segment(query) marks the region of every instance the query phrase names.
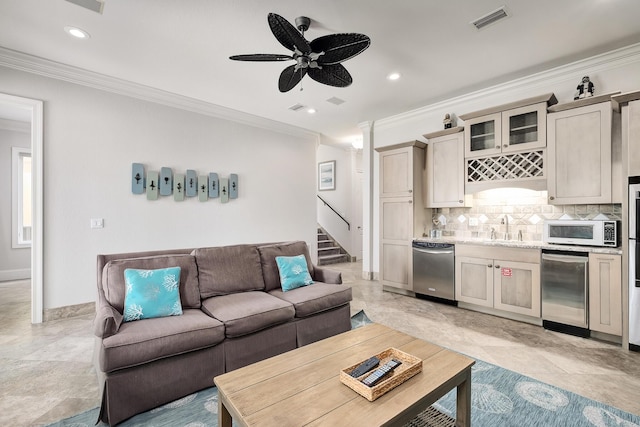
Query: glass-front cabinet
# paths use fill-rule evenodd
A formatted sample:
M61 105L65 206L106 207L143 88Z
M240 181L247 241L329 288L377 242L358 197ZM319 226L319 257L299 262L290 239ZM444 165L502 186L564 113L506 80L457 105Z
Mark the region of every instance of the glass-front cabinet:
M492 156L507 153L527 151L546 147L546 113L548 104L557 102L553 94L549 94L510 104L460 116L465 122L465 158Z

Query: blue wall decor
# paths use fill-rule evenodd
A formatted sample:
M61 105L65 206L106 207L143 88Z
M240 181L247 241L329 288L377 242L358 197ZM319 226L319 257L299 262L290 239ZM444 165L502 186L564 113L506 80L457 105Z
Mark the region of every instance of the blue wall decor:
M217 198L219 195L219 181L218 174L216 173L210 173L209 176L209 198Z
M229 192L228 188L229 186L229 182L228 178L221 178L220 181L220 199L221 203L227 203L229 200Z
M221 203L227 203L233 199L237 199L239 193L238 174L233 173L227 178L220 178L218 173L212 172L208 174L198 175L196 171L190 169L186 170L186 174L182 173L173 175L173 170L169 167L162 167L160 171L147 171L145 177L145 165L140 163L132 163L132 172L131 177L132 193L137 194L146 193L147 200L156 200L161 196L168 196L173 195L174 201L184 201L186 197L198 197L199 201L204 202L211 198L219 198Z
M198 194L197 183L197 175L195 170L186 170L186 180L185 184L186 188L186 197L194 197Z
M229 179L229 198L232 199L237 199L238 195L238 175L236 174L230 174Z
M145 186L145 178L144 165L139 163L132 163L132 194L143 194Z
M158 200L158 183L159 175L157 171L149 171L147 175L147 200Z
M174 177L174 182L173 193L175 201L183 201L185 197L185 174L176 174Z
M206 175L201 175L199 176L198 177L198 199L202 202L203 202L207 201L208 197L208 176Z
M160 173L160 178L159 191L160 195L164 196L168 196L172 194L173 185L172 180L172 172L171 168L166 167L162 167Z

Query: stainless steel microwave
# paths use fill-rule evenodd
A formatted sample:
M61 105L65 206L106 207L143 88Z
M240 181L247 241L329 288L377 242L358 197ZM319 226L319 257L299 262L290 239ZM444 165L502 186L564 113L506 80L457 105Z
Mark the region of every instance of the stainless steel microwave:
M575 245L596 246L615 247L619 246L619 221L611 220L547 220L544 222L543 241L547 243Z

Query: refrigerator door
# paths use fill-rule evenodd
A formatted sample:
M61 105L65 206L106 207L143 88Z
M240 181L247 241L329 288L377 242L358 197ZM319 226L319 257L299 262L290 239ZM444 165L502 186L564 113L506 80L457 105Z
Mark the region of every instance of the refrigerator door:
M630 240L629 243L629 343L640 347L640 287L637 287L638 281L637 277L639 272L637 265L640 260L639 254L640 244L635 241L637 240Z

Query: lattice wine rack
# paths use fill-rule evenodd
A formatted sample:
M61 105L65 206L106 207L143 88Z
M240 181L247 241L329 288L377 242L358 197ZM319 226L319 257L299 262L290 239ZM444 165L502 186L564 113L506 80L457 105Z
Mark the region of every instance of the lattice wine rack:
M509 154L505 154L491 157L471 159L467 159L467 183L479 183L491 181L516 180L535 178L544 178L544 150Z

